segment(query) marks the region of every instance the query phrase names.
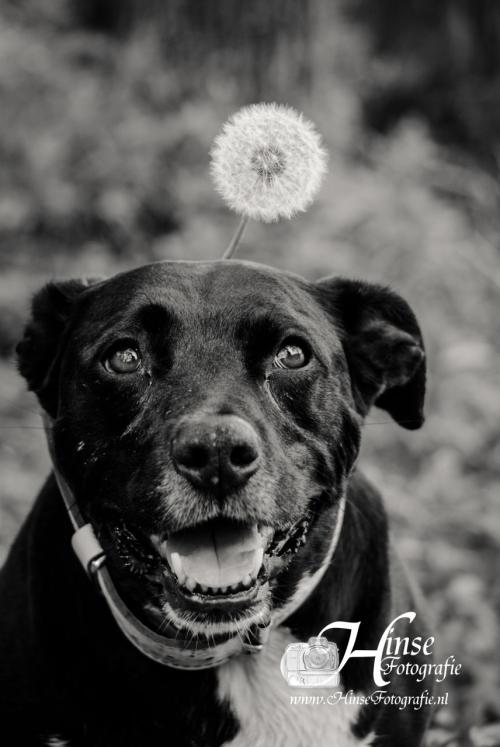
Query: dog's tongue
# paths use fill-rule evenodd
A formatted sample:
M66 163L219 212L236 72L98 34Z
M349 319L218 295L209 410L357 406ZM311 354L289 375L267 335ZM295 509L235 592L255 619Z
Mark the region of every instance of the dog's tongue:
M201 585L214 588L222 588L236 585L256 576L261 566L263 554L263 537L258 533L257 525L247 526L219 522L178 532L170 536L167 541L167 558L172 569L182 582L187 578Z

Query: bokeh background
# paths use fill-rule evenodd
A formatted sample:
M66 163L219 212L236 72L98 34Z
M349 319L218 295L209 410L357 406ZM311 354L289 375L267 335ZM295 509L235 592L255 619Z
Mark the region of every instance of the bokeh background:
M277 225L250 225L240 255L316 278L333 272L390 284L410 301L422 323L430 371L426 426L417 433L403 432L380 411L373 411L366 427L362 463L366 472L385 493L400 550L425 590L436 624L440 658L453 654L463 666L462 676L445 682L450 704L437 712L428 745L500 745L500 582L500 509L497 483L500 472L500 148L500 4L490 0L259 0L247 3L226 0L2 0L0 16L0 563L49 468L37 406L16 372L12 349L21 332L31 294L49 278L107 274L162 258L217 258L225 247L236 221L212 190L208 169L210 144L225 118L241 105L261 100L285 102L303 110L322 132L331 155L329 176L318 200L307 214Z

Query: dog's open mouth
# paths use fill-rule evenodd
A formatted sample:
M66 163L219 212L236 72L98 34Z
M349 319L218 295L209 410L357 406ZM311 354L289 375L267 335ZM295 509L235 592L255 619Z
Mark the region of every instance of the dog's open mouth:
M283 526L273 527L263 522L239 521L222 516L158 536L146 535L127 526L121 521L103 526L102 539L107 536L106 550L119 587L133 610L146 621L164 630L166 620L176 628L187 628L194 634L228 635L253 622L260 623L268 614L272 591L272 581L289 563L305 542L315 516L314 510L309 510L300 520Z
M272 539L273 531L268 527L260 527L256 524L247 525L225 520L216 520L171 534L158 548L161 555L167 560L168 566L167 578L172 573L181 591L188 595L205 595L212 598L236 595L249 590L255 586L260 573L264 570L264 554Z
M161 583L164 593L192 608L219 609L243 607L255 602L261 589L272 576L282 568L305 542L310 520L305 518L288 527L277 529L263 523L247 523L221 517L173 532L162 538L155 536L146 542L125 526L115 527L112 532L113 544L118 551L117 560L123 568L128 567L135 577L145 577L156 583Z

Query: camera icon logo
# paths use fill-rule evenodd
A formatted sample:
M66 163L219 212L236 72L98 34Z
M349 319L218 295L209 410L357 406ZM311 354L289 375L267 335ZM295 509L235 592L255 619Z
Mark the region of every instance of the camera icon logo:
M328 641L327 637L310 637L307 643L293 643L288 646L281 660L281 672L289 686L306 688L323 687L335 687L340 685L340 677L337 671L339 664L338 648L336 644Z

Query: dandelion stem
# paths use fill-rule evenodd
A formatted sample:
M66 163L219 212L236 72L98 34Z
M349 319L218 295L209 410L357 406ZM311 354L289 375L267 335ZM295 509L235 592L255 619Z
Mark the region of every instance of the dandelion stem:
M222 259L230 259L235 253L247 225L249 218L244 215L241 219L237 228L231 240L222 257Z

